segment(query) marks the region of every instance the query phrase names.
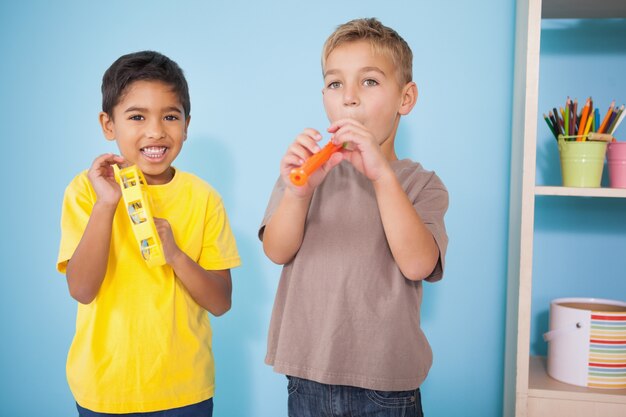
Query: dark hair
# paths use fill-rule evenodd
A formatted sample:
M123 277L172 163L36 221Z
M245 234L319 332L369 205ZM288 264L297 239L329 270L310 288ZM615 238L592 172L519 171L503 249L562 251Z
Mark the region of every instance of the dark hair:
M136 81L160 81L170 85L182 104L186 119L190 113L190 102L188 86L182 70L173 60L155 51L142 51L120 56L106 71L103 76L101 89L102 93L102 110L112 117L114 108L122 98L129 86Z

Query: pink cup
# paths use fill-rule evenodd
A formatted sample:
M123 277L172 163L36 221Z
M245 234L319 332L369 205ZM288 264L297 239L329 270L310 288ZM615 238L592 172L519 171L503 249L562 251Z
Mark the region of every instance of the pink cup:
M610 188L626 188L626 142L612 142L608 144L607 151L607 158L608 164Z

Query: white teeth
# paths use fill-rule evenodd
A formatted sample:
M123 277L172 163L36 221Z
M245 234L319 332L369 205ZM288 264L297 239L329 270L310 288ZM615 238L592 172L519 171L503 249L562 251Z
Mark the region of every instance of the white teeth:
M150 158L157 158L161 157L166 151L167 149L168 148L164 147L150 146L152 147L146 147L141 149L142 154Z

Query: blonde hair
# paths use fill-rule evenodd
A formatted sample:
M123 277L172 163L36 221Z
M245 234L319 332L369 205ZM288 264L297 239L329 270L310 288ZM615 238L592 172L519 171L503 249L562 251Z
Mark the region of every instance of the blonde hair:
M328 56L338 47L343 44L363 40L369 42L375 53L381 53L389 56L395 66L399 82L403 85L412 81L412 66L413 54L407 42L394 30L385 26L375 18L364 18L360 19L355 19L341 25L329 36L324 45L322 55L322 70L324 70Z

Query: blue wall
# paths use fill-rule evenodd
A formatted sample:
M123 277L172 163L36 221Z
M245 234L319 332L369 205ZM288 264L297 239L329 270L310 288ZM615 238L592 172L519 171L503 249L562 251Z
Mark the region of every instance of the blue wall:
M286 380L263 364L267 327L280 269L265 258L255 235L287 144L307 125L323 130L327 125L321 101L320 49L336 25L357 17L375 16L399 31L411 45L415 54L414 75L421 96L412 114L402 120L397 142L399 156L416 159L437 172L449 188L451 205L446 218L450 239L445 280L425 288L422 325L433 346L436 361L423 388L424 408L429 416L500 416L502 395L514 15L514 0L483 0L480 5L460 0L434 2L389 0L318 1L305 3L270 1L247 2L79 1L31 1L0 1L0 118L5 161L0 167L5 186L1 219L2 290L0 294L0 414L10 416L74 416L72 398L65 381L65 359L74 329L75 303L68 294L64 277L56 272L60 207L64 187L77 172L87 168L96 155L116 149L102 137L98 123L101 73L120 55L137 50L156 49L176 60L187 74L193 100L189 137L176 165L209 180L223 195L245 265L233 271L234 286L233 309L225 316L212 320L217 371L216 416L286 417Z
M541 337L549 328L549 306L552 299L564 297L593 297L626 301L626 216L626 200L609 198L539 197L536 201L531 350L531 354L546 355L547 345ZM626 90L624 82L626 71L626 19L582 20L544 20L542 30L539 105L539 113L546 113L554 107L564 107L566 97L577 98L580 107L590 95L603 118L612 100L620 105L626 103ZM538 124L537 176L536 183L542 185L561 185L561 176L557 144L544 120L540 117ZM614 134L621 141L626 140L626 125L622 124ZM602 185L608 186L608 168L604 165Z

